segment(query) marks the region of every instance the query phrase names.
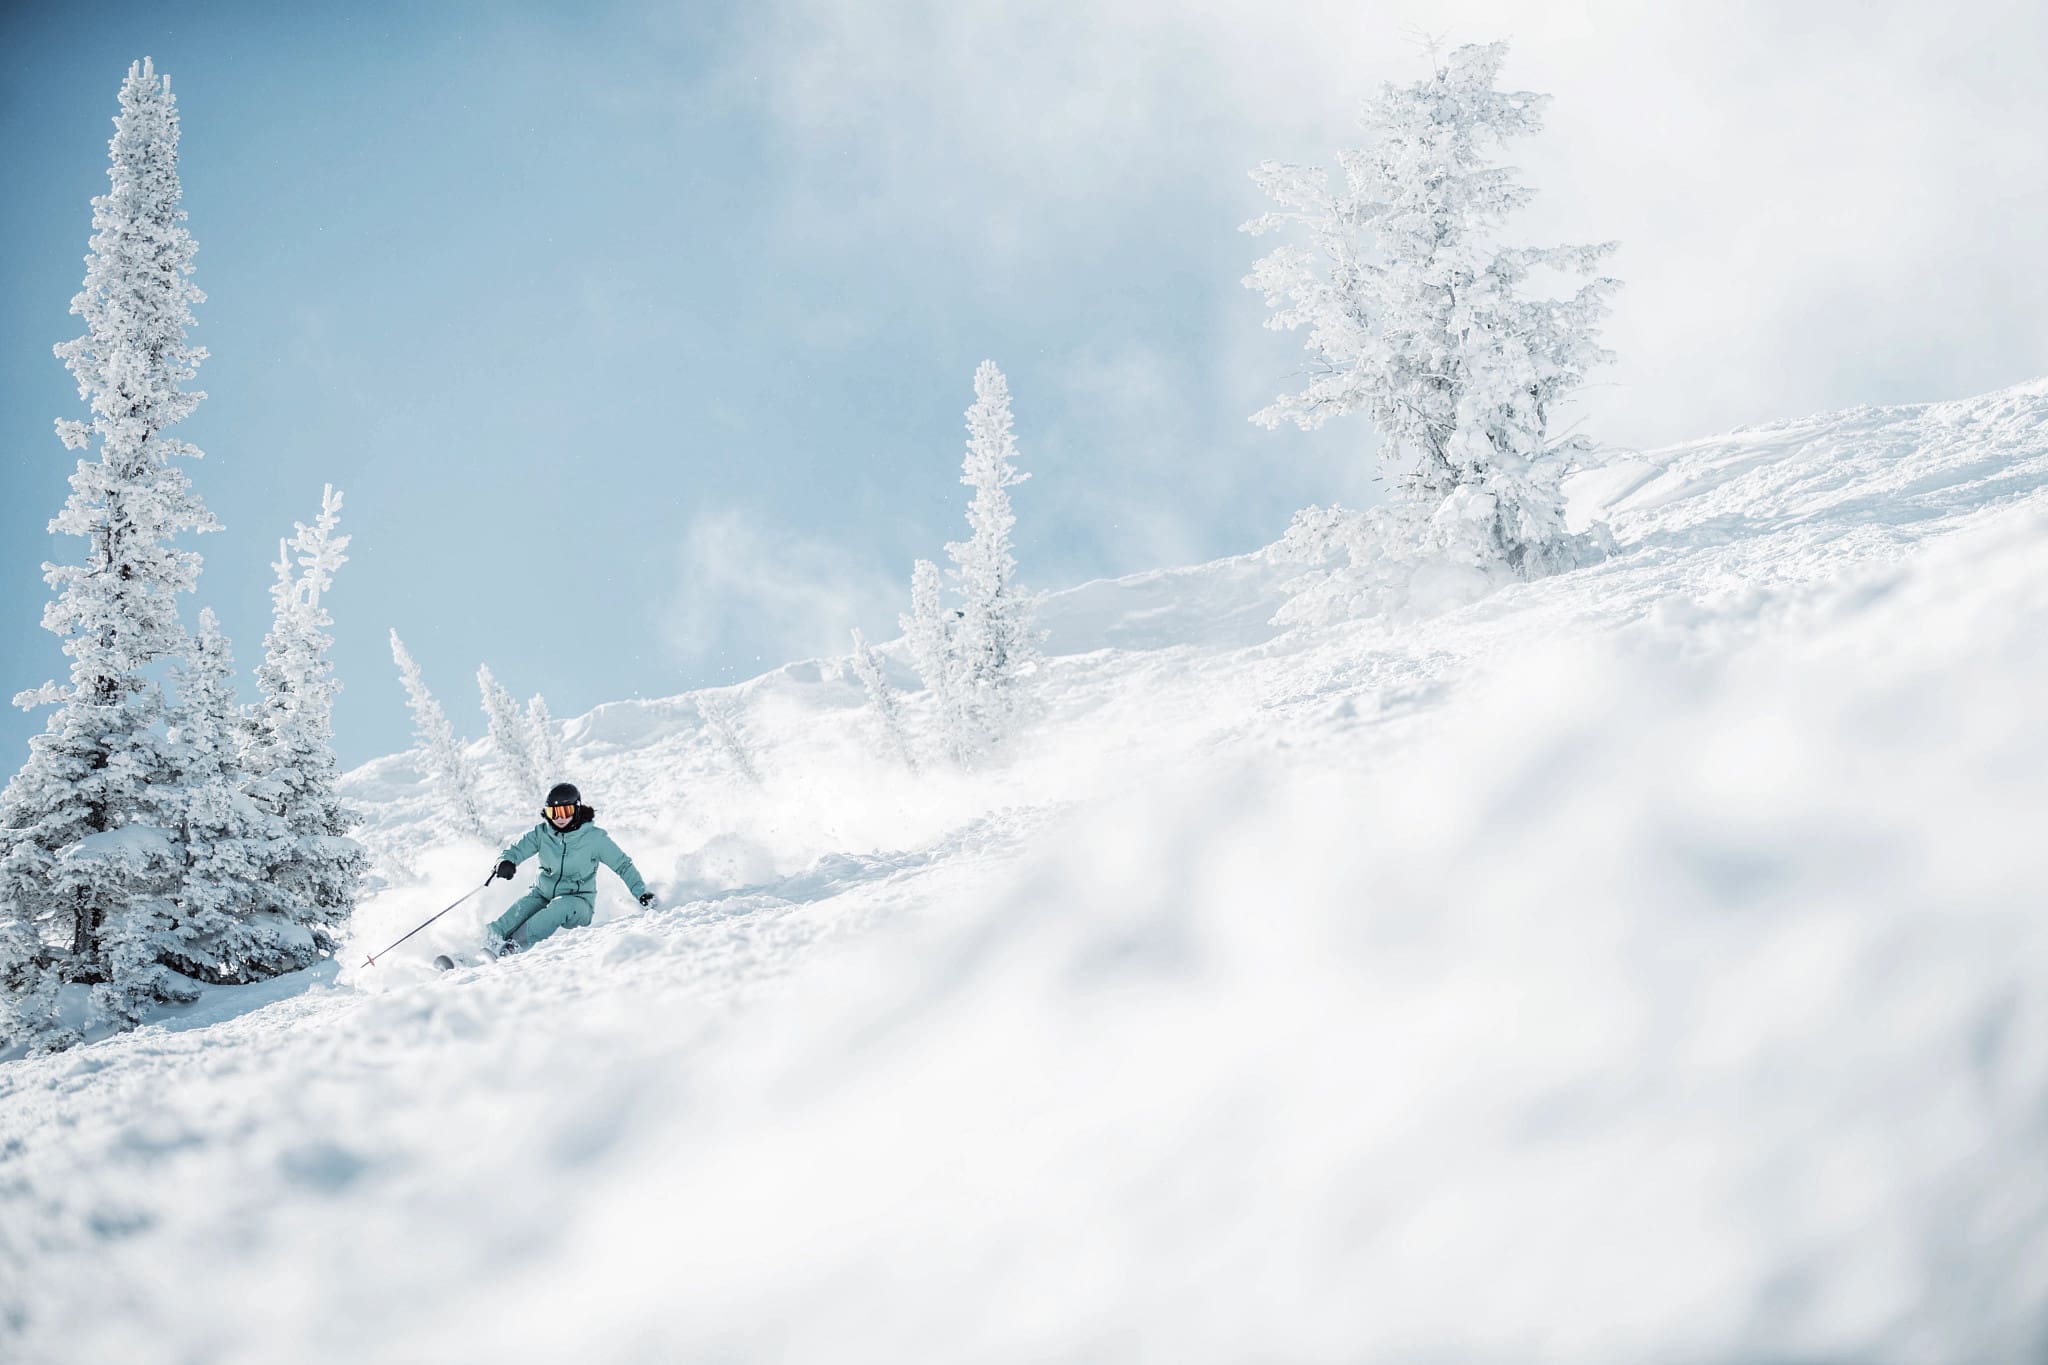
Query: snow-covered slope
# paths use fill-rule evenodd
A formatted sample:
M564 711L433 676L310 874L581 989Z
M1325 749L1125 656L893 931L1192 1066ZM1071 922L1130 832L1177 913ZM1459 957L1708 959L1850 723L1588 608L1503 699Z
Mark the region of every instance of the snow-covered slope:
M1856 411L1757 429L1617 463L1579 479L1578 513L1608 515L1622 548L1610 561L1415 625L1282 632L1268 625L1285 571L1260 555L1078 588L1047 600L1046 714L1029 748L990 775L910 774L889 763L838 663L798 663L723 693L603 707L568 727L574 773L666 898L640 913L614 887L597 924L489 969L433 975L425 958L476 934L467 907L382 964L213 996L162 1025L58 1057L0 1065L0 1356L31 1361L1863 1360L2037 1361L2048 1355L2048 962L2040 833L2048 816L2048 383L1963 402ZM403 758L354 773L350 790L419 875L363 907L354 947L373 950L481 880L494 850L439 840ZM702 723L707 701L734 716L744 759Z

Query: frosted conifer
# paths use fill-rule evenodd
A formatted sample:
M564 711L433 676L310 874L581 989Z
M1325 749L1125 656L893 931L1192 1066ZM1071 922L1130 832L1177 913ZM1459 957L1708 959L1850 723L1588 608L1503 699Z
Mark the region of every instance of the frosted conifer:
M956 708L967 728L964 738L970 751L991 746L1009 734L1019 717L1022 681L1037 669L1037 639L1030 626L1030 600L1018 590L1010 533L1016 522L1007 490L1029 479L1015 468L1016 447L1006 379L992 361L983 361L974 377L976 400L965 415L969 434L961 482L975 491L966 514L972 534L968 540L947 546L963 605L950 640L959 695Z
M883 735L889 746L913 773L918 765L894 690L888 684L879 659L862 632L857 628L852 631L854 649L852 662L882 729Z
M323 489L321 511L314 524L294 523L294 535L281 545L272 589L273 619L257 679L261 697L245 724L244 762L248 795L277 823L267 877L266 922L297 927L269 934L263 949L246 964L247 975L261 977L304 966L336 946L335 930L351 915L367 868L367 851L348 835L357 821L339 796L339 769L333 746L333 703L339 689L329 657L332 620L322 601L346 555L350 537L338 533L343 496L330 485Z
M44 732L31 740L29 760L0 795L0 975L9 981L2 1030L45 1048L70 1041L51 1014L56 978L92 984L92 1022L131 1025L155 1002L190 998L190 983L162 965L176 947L168 902L181 862L166 830L181 819L162 690L151 668L181 655L186 643L175 600L196 585L200 556L173 546L178 535L218 528L176 462L201 452L167 434L205 395L184 389L206 353L185 340L201 292L190 279L196 246L184 224L178 168L179 120L169 83L146 58L129 69L110 146L109 191L93 200L93 235L83 288L71 304L86 333L55 348L91 409L90 421L58 421L58 435L70 450L98 444L97 458L78 461L67 503L50 528L86 541L83 563L46 565L46 580L57 594L42 618L71 659L70 679L19 695L17 705L56 707Z
M518 808L522 811L539 803L552 782L544 777L535 754L533 738L527 715L522 712L513 696L494 677L487 665L479 666L478 682L490 740L502 768L518 793Z
M1295 228L1308 243L1283 246L1258 262L1244 283L1265 295L1274 329L1310 328L1311 379L1301 392L1283 396L1253 418L1270 428L1288 420L1307 430L1333 417L1363 409L1377 428L1383 460L1403 468L1409 531L1484 566L1527 579L1575 565L1593 547L1567 533L1558 488L1563 454L1581 446L1549 431L1553 410L1607 354L1594 336L1618 282L1596 276L1564 299L1525 298L1521 287L1536 268L1590 277L1614 245L1504 248L1490 234L1533 196L1490 158L1497 144L1538 131L1547 95L1494 89L1506 44L1459 46L1413 85L1385 85L1362 109L1370 146L1340 153L1341 184L1317 168L1266 162L1252 176L1282 208L1244 225L1252 234Z
M413 720L421 767L446 814L463 833L488 839L488 831L478 799L478 779L473 765L459 744L442 708L425 685L419 668L393 628L390 639L393 657L399 668Z
M272 849L283 837L282 823L267 815L244 794L237 741L238 720L230 647L211 609L202 610L190 660L178 677L177 736L184 813L179 832L185 863L176 898L175 963L182 973L204 981L243 981L296 966L290 954L279 951L279 940L294 938L289 923L270 911Z
M548 787L568 779L559 730L542 695L537 692L527 703L527 719L534 760Z
M899 618L913 665L930 696L941 747L948 757L959 759L965 734L959 707L961 693L953 641L957 617L943 606L941 575L934 563L922 559L915 561L911 584L911 613Z
M264 661L254 670L260 699L244 710L239 722L240 748L247 783L265 805L281 809L287 797L281 790L274 796L264 790L273 780L273 773L289 764L283 732L296 697L292 681L293 659L301 650L298 588L287 539L280 539L269 593L272 605L272 625L264 640Z

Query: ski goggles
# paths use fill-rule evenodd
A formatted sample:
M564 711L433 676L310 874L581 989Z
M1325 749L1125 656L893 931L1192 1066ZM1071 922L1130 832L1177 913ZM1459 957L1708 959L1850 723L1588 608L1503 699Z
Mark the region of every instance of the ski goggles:
M543 807L544 815L550 819L562 819L573 818L576 812L576 806L572 804L563 804L547 805Z

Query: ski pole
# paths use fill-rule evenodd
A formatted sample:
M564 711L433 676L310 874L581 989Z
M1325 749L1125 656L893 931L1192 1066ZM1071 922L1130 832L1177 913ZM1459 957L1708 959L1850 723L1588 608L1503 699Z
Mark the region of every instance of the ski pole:
M377 958L387 954L405 941L477 894L495 879L495 872L485 882L424 922L379 953L366 957L365 966L375 966Z

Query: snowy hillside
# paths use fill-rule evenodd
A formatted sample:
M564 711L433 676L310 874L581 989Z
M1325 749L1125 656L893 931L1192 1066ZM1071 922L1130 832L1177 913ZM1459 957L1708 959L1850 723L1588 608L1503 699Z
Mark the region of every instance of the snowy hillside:
M1048 598L1044 715L1029 747L992 775L912 774L887 759L845 661L796 663L721 693L604 706L566 726L572 774L663 898L643 913L609 880L596 924L490 968L432 972L518 893L501 882L373 969L360 959L481 881L497 849L441 838L405 757L368 764L348 787L376 816L367 839L418 874L367 902L338 964L208 999L127 1037L0 1067L0 1358L25 1361L1488 1361L2039 1360L2048 1355L2048 956L2040 840L2048 808L2048 381L1976 399L1789 421L1617 462L1579 478L1574 514L1611 520L1616 556L1419 624L1285 631L1269 624L1289 570L1261 554L1086 586ZM531 820L508 787L495 792L507 841ZM731 717L737 748L704 724L706 703Z

